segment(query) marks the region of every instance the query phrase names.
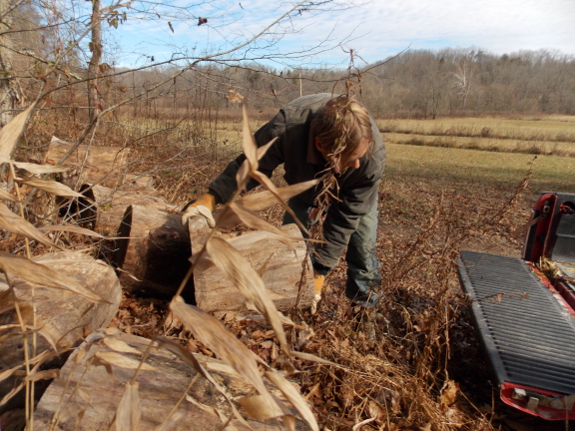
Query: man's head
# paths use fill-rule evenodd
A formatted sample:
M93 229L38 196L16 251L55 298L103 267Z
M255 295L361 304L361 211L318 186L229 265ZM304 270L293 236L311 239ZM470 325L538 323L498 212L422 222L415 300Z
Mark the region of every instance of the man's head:
M359 168L359 159L367 154L371 154L374 144L369 114L361 104L344 96L339 96L328 100L318 111L312 121L311 127L314 134L314 144L336 173L341 173L350 168Z

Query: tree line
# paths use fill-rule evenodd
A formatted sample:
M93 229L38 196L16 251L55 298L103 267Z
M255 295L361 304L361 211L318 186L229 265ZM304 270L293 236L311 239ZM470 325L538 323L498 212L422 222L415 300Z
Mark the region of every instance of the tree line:
M238 107L240 101L256 112L271 112L301 95L323 92L346 92L346 82L353 81L353 91L377 118L423 118L507 115L543 115L550 114L575 115L575 57L548 50L528 51L499 55L471 49L411 50L362 68L329 69L325 68L305 69L296 68L280 70L253 63L241 67L213 64L196 67L177 79L158 88L148 95L147 104L137 108L148 111L154 107L158 110L208 107L215 110ZM141 72L134 72L117 79L121 86L135 92L140 88L150 88L163 76L169 76L173 71L171 67Z

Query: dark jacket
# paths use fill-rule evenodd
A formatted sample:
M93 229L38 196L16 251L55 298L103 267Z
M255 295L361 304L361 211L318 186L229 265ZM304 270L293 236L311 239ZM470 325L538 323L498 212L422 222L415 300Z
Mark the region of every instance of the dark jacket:
M333 95L325 93L301 97L284 106L273 119L259 129L254 135L258 147L267 144L274 136L278 138L259 162L259 170L269 177L277 166L284 162L285 179L289 185L317 178L316 175L326 169L327 165L322 155L315 147L310 125L315 113ZM372 117L371 121L375 147L372 155L369 159L365 156L360 159L360 167L356 169L349 169L341 175L336 177L339 184L339 201L331 203L324 225L324 238L327 243L316 247L320 265L330 269L336 265L341 254L348 243L351 235L357 228L360 218L368 212L377 198L378 188L383 173L386 151L379 131ZM237 188L235 174L246 157L242 154L228 165L226 169L210 185L209 192L215 196L218 203L227 203ZM312 206L317 190L312 188L296 197ZM248 189L256 186L257 182L250 182Z

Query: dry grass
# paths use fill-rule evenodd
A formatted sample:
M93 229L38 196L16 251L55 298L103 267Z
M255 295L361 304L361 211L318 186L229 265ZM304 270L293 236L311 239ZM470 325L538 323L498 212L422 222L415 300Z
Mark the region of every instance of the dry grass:
M479 118L446 119L434 120L379 120L378 124L381 132L385 134L395 134L433 136L446 142L445 138L450 137L452 142L457 142L457 146L463 146L470 138L495 140L499 141L493 148L509 148L510 145L502 145L502 141L512 141L511 146L518 142L554 142L561 143L562 148L568 143L575 143L575 122L566 120L570 117L564 117L560 120L552 117L538 121L525 119ZM460 142L455 138L468 138ZM422 142L434 142L426 140ZM415 136L414 139L421 139Z
M569 142L537 141L526 141L507 139L498 139L475 137L461 137L441 136L410 134L386 133L383 135L386 142L395 144L421 146L426 146L446 148L467 149L497 152L517 153L539 155L553 155L565 157L575 157L575 145Z

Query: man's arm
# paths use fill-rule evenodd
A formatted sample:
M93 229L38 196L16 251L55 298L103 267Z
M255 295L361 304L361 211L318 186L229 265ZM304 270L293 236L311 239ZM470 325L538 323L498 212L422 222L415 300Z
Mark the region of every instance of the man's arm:
M282 110L275 117L259 129L254 135L257 147L260 147L266 144L275 137L279 137L268 150L259 162L259 171L271 178L273 170L284 161L283 150L282 134L285 130L285 120ZM225 170L209 185L209 193L215 197L217 203L227 203L237 189L236 174L239 168L245 159L245 155L241 154L227 166ZM247 190L250 190L258 185L258 182L252 179L247 186Z

